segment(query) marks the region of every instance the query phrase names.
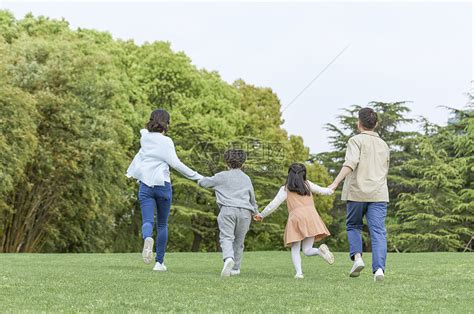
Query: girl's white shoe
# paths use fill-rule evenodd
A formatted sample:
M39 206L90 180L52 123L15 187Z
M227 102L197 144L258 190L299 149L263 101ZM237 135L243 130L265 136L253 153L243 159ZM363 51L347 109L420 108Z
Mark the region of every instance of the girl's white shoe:
M145 264L150 264L153 260L153 246L154 242L153 238L149 237L147 237L146 239L145 237L144 244L142 253L142 257Z
M304 279L304 275L302 274L297 274L293 277L296 279Z
M156 262L155 267L154 265L153 271L160 271L162 272L167 271L167 267L166 267L163 262L163 264L158 262Z
M323 244L319 247L320 255L328 264L332 265L334 262L334 257L332 253L329 249L326 244Z

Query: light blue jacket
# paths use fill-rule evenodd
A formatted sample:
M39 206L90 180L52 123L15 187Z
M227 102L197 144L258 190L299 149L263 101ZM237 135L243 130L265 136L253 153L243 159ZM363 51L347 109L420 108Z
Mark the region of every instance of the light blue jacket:
M141 148L134 158L129 167L126 174L127 177L132 177L151 187L157 185L162 186L167 182L171 183L169 165L188 179L197 180L203 178L200 174L191 169L181 162L176 153L175 147L172 139L158 132L150 132L146 129L142 129L140 142Z

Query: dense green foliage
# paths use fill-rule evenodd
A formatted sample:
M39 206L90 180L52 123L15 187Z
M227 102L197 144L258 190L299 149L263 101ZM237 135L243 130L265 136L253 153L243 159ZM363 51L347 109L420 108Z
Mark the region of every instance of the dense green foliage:
M305 279L295 281L290 252L246 252L240 276L222 280L219 276L222 262L218 253L169 253L166 258L169 271L165 273L152 273L150 265L144 265L139 254L0 254L0 303L4 312L161 312L292 313L453 313L471 313L474 306L472 291L474 254L436 253L390 254L385 282L374 283L370 269L366 268L358 279L347 276L351 265L346 253L335 253L335 265L329 265L317 256L302 259ZM365 259L370 262L370 252Z
M391 148L391 162L388 179L390 196L387 221L389 249L397 251L449 251L462 250L469 242L474 233L474 201L473 178L474 113L472 106L462 110L451 110L453 117L445 127L433 125L423 119L416 121L405 117L410 110L405 103L374 103L368 104L379 113L380 123L377 131ZM353 106L338 117L340 128L333 124L327 124L327 129L335 135L330 138L335 151L318 154L311 157L326 166L331 174L336 175L340 168L344 159L345 145L349 137L356 134L357 113L361 106ZM336 198L331 214L336 218L330 229L340 231L333 239L333 247L345 250L345 204ZM421 132L400 132L400 124L421 123ZM365 246L370 250L367 232L364 232Z
M451 250L458 250L466 245L474 234L474 199L473 174L474 116L472 110L461 111L457 110L454 118L447 127L442 127L427 125L425 134L418 135L416 144L417 149L412 158L399 167L399 171L404 174L406 190L399 194L396 203L397 209L396 216L398 224L394 229L395 234L393 243L404 250L442 251Z
M280 102L271 89L254 87L240 80L231 85L222 80L217 73L197 69L186 55L171 51L169 43L157 42L137 46L131 41L115 40L107 33L81 29L72 32L67 22L29 15L18 21L8 12L0 10L0 115L1 119L0 156L0 216L1 252L74 252L137 251L141 245L140 236L141 214L136 198L137 184L124 176L126 168L139 147L139 129L143 127L153 109L164 108L171 113L170 137L175 141L179 157L188 165L207 176L224 169L222 152L229 147L243 147L249 154L246 170L253 180L259 204L264 206L277 192L284 179L289 163L308 161L309 153L300 137L288 135L281 125ZM174 197L170 221L169 251L215 251L218 247L216 218L218 211L212 191L205 190L177 174L173 174ZM286 212L282 210L264 223L253 226L247 241L247 249L281 249ZM322 165L308 165L311 179L322 185L328 185L331 179ZM317 197L315 203L321 214L329 220L328 211L332 204L332 197Z

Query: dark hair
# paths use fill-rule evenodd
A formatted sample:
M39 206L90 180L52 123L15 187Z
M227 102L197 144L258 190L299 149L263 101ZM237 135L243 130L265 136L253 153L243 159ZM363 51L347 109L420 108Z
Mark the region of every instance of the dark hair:
M162 109L156 109L151 113L149 122L146 124L146 128L147 128L149 132L155 132L166 133L167 130L170 123L170 116L168 112L166 110Z
M246 152L240 149L228 149L224 154L224 159L228 166L229 167L233 169L240 168L241 168L247 158Z
M358 116L360 123L364 129L371 130L375 128L377 124L378 118L377 113L372 109L367 107L359 110Z
M295 192L300 195L306 196L311 194L309 186L306 180L306 168L304 164L298 163L293 163L289 168L288 172L288 176L285 184L287 189L292 192Z

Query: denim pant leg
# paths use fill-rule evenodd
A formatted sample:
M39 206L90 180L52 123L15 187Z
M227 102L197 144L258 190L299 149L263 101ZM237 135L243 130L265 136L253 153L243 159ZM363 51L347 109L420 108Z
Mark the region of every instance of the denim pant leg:
M156 261L162 263L163 263L167 244L168 238L168 217L170 212L172 197L172 191L171 184L165 181L165 186L155 186L155 196L157 207L157 226L156 249Z
M148 237L152 237L153 234L154 218L156 203L153 193L153 188L146 185L140 182L138 197L139 199L142 215L142 235L143 239Z
M368 204L366 216L370 235L371 239L372 249L372 267L374 272L379 268L385 271L385 267L387 252L387 245L385 224L385 220L387 209L387 202L373 202Z
M350 247L350 257L353 261L354 255L358 253L362 254L362 236L361 234L363 226L363 217L367 204L368 203L362 202L348 201L347 204L346 227L347 234Z

